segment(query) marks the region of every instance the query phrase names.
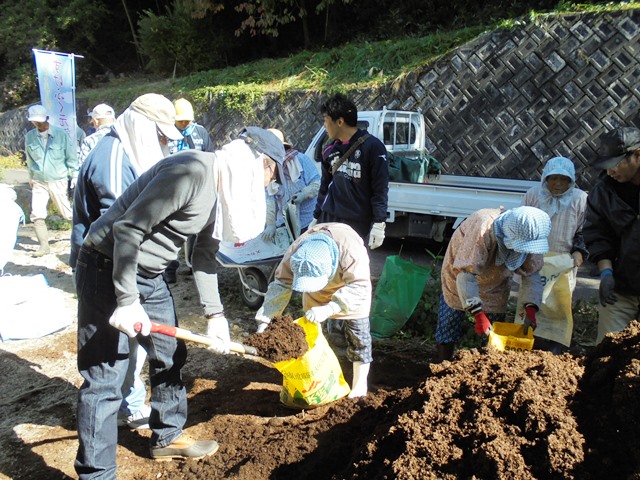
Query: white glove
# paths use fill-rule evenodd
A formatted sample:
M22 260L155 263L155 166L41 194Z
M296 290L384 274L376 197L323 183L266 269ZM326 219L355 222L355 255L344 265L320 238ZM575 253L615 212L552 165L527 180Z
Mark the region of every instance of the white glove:
M309 224L307 228L309 229L317 224L318 222L316 218L314 218Z
M261 236L264 241L271 242L274 240L276 233L276 226L273 224L269 225L267 225L261 235Z
M264 306L261 306L258 310L255 316L255 319L258 324L256 333L263 333L266 329L270 323L270 319L266 316L264 314Z
M340 312L341 310L340 306L334 302L329 302L327 305L312 307L305 313L305 317L311 322L318 324L325 321L332 316Z
M385 230L385 222L381 222L377 223L374 223L371 229L369 236L369 241L368 245L371 249L375 249L381 246L384 240L385 236L384 232Z
M75 189L77 182L77 177L70 177L69 180L69 184L68 188L72 190Z
M230 352L230 340L229 325L227 319L221 315L219 316L208 319L207 330L207 336L216 341L216 343L209 346L208 348L216 352L216 353L227 354Z
M139 333L146 337L150 334L151 326L150 319L140 303L139 299L136 299L132 304L125 306L117 307L109 320L109 324L114 327L125 333L132 338L136 336ZM141 327L140 332L137 332L135 326L139 323Z
M301 191L302 192L298 192L292 195L291 200L294 204L298 205L303 202L306 198L305 194Z

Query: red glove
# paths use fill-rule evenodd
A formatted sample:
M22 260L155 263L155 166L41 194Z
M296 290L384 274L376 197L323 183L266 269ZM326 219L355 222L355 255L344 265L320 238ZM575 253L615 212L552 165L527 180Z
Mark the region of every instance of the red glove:
M473 314L476 321L475 326L475 333L479 335L487 335L491 329L491 323L484 312L480 310L480 312Z
M524 331L525 335L527 335L530 327L533 330L535 330L537 326L536 313L538 309L535 305L531 304L525 306L526 317L524 320Z

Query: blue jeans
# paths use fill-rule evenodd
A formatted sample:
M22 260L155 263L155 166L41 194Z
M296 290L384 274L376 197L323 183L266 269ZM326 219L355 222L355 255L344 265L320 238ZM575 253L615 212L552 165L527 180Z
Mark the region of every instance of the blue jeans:
M79 254L76 268L78 307L78 369L84 380L78 395L77 425L79 444L75 467L80 479L116 479L117 414L122 400L122 387L129 365L129 337L108 324L108 320L117 306L112 277L112 261L96 251L83 247ZM186 347L183 341L161 334L152 334L147 337L139 337L140 343L148 352L151 393L151 413L149 424L152 431L151 446L167 446L180 436L187 417L186 391L181 378L181 370L186 360ZM152 321L177 326L177 320L171 294L161 274L152 278L136 277L141 304Z

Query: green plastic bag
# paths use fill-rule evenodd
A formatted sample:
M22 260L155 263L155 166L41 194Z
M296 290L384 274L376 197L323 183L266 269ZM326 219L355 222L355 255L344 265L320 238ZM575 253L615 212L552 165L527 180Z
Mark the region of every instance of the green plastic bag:
M441 173L442 167L439 161L432 156L423 152L417 157L405 157L388 151L387 156L389 167L389 181L412 183L426 183L430 177L436 176Z
M398 256L388 256L385 261L381 275L375 290L370 318L371 333L374 338L387 338L392 336L404 326L416 307L423 293L428 280L431 274L431 268L424 267L402 259Z

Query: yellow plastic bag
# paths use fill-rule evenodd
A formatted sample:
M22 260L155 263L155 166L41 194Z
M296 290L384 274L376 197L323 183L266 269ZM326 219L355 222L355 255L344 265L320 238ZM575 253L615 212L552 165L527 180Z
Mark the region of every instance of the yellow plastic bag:
M524 350L530 350L533 348L534 340L532 329L529 329L527 336L524 333L524 325L520 324L501 322L493 322L492 329L489 334L489 344L500 351L511 350L521 351Z
M557 342L570 347L573 328L572 305L572 293L575 286L575 276L572 257L568 254L558 254L551 252L544 255L544 265L540 273L541 279L544 286L542 302L536 316L538 326L535 331L535 336ZM515 323L523 323L525 315L524 308L519 294L516 309Z
M303 317L294 321L304 329L309 349L302 357L275 363L274 367L283 374L283 384L280 394L280 401L287 407L306 409L314 408L337 400L345 396L350 392L350 388L345 380L338 360L321 331L318 325L309 321Z

